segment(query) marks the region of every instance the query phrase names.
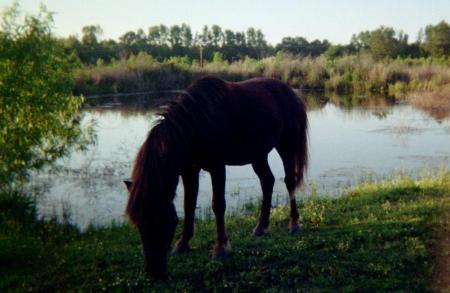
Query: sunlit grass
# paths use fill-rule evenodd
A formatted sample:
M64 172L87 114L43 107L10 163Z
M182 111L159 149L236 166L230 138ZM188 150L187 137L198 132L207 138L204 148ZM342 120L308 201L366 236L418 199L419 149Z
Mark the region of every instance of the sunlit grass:
M262 238L252 237L251 232L257 220L257 206L249 206L246 214L229 216L226 221L234 253L232 257L222 262L210 261L210 252L215 236L215 226L213 218L196 221L196 234L192 242L193 252L171 258L169 264L170 280L166 282L151 282L144 276L139 237L135 229L127 225L121 225L104 228L92 228L81 234L71 227L49 222L35 222L30 216L22 217L23 213L7 212L15 197L9 198L8 204L3 204L6 197L2 195L0 241L0 291L70 291L74 290L91 291L128 291L145 290L158 292L187 291L264 291L268 292L293 291L429 291L434 287L433 270L436 243L440 238L445 214L450 211L450 172L444 171L438 176L416 180L407 177L403 177L379 183L365 183L345 192L342 197L335 199L314 195L300 200L299 204L303 233L296 235L290 235L287 228L289 211L285 206L272 209L270 233ZM15 198L21 203L12 206L16 209L28 211L28 215L33 214L32 203Z
M388 59L379 61L374 60L370 55L363 54L339 57L331 60L322 55L315 58L307 56L303 57L281 54L259 60L247 58L230 63L225 61L206 62L202 68L197 62L188 60L184 58L173 58L160 62L145 53L141 53L128 59L123 59L107 64L101 62L95 66L85 66L76 70L76 81L75 92L89 94L151 90L183 89L200 76L211 74L217 75L231 81L237 81L255 77L267 77L280 79L295 88L333 91L339 93L371 93L388 94L402 97L409 92L438 90L450 82L449 58Z

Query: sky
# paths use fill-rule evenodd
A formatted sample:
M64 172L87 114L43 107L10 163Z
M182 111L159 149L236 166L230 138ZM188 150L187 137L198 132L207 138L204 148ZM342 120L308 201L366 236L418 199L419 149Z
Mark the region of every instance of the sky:
M189 0L41 0L19 0L20 7L24 12L37 13L41 3L54 13L55 27L54 31L58 36L81 35L81 28L86 25L97 24L103 28L103 38L116 38L128 31L143 28L146 33L149 26L161 24L170 25L185 23L191 26L193 32L200 32L203 26L216 24L225 29L236 31L246 31L249 26L262 30L268 42L274 45L287 36L303 36L309 41L316 39L327 39L331 42L344 44L349 42L352 34L375 29L382 25L389 26L407 33L412 41L416 39L419 29L429 24L436 24L442 20L450 22L450 0L312 0L308 1L278 0ZM0 10L11 4L12 0L0 0Z

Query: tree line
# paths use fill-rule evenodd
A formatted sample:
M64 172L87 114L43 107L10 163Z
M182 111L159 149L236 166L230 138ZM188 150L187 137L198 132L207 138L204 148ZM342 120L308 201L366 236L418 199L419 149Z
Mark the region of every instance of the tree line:
M217 25L204 26L201 32L193 33L189 25L185 24L168 26L162 24L149 27L147 31L140 29L136 31L129 31L119 37L118 41L111 39L101 39L103 31L99 25L91 25L83 27L81 37L71 36L61 39L65 47L75 51L81 61L86 64L94 64L99 60L109 62L113 59L120 59L143 52L151 55L158 60L166 60L172 57L185 57L189 60L199 60L201 55L204 60L213 60L214 56L230 62L243 59L247 56L256 59L274 55L281 51L289 54L315 57L324 54L329 58L360 53L369 53L376 59L403 57L410 57L415 58L433 56L440 57L450 55L450 27L447 22L443 21L435 25L429 25L419 31L417 40L409 43L409 36L402 31L398 31L391 27L382 26L372 31L364 31L353 35L349 43L342 45L333 45L327 40L314 40L310 42L303 37L284 37L281 42L273 46L267 42L261 30L250 27L244 32L235 31L224 29Z

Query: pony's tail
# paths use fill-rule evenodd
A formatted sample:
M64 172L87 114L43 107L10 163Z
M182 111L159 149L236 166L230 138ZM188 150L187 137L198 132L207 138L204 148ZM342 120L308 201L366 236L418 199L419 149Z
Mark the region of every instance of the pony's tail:
M308 150L308 121L306 111L306 106L301 98L297 98L299 105L299 110L298 117L296 117L296 128L297 132L296 137L296 145L297 147L295 155L295 184L296 188L300 187L303 183L304 175L306 172L308 165L308 159L309 155Z
M141 147L135 159L134 165L132 173L132 181L131 185L129 189L129 195L128 202L126 208L126 213L131 221L136 225L142 224L143 213L144 199L144 195L148 192L149 178L150 174L149 173L148 168L145 167L150 159L150 155L148 150L149 136Z

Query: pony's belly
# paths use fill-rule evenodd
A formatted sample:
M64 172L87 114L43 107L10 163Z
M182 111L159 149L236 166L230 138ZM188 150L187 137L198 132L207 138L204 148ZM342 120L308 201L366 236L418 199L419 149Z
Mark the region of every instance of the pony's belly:
M215 155L217 156L209 157L203 157L202 159L196 160L198 162L193 165L198 165L201 169L207 170L214 166L221 165L225 165L240 166L250 164L254 161L254 159L247 156L221 156Z
M236 166L240 166L250 164L252 163L252 161L248 159L228 159L230 160L225 160L224 163L226 165Z
M269 152L273 149L273 145L266 145L258 148L248 147L244 147L238 148L231 146L227 148L223 149L216 149L216 151L209 151L207 155L203 152L203 158L199 160L200 166L223 165L241 166L254 163L262 158L266 158Z

